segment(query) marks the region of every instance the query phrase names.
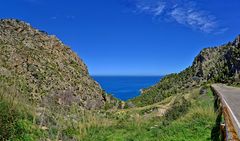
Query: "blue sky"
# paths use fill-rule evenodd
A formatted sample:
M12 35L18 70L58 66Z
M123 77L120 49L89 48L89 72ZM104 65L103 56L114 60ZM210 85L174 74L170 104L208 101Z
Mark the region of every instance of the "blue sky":
M46 31L50 34L54 34L73 49L84 61L87 65L92 75L161 75L180 71L191 65L194 58L203 48L222 44L232 40L240 33L240 0L197 0L193 1L189 0L66 0L1 0L0 9L0 18L15 18L23 20L29 23L34 27Z

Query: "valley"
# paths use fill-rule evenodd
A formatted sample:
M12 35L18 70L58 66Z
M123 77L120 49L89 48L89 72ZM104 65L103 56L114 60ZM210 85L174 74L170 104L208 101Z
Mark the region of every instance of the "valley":
M2 19L0 23L0 112L0 140L27 141L43 140L90 141L155 141L159 140L164 141L177 141L181 140L188 141L216 140L220 138L220 134L215 130L217 115L214 110L214 95L210 88L213 83L223 83L227 85L240 86L239 78L240 68L240 36L231 42L217 47L203 49L196 57L191 66L179 73L171 74L164 77L156 84L142 90L142 94L126 101L122 101L107 93L89 74L86 64L67 46L62 43L57 37L36 29L22 21L14 19Z

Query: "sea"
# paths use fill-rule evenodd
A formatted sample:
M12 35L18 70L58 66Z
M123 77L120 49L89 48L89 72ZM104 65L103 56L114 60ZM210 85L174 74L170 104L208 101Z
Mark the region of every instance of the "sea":
M101 86L107 93L112 95L117 98L122 100L125 101L129 99L133 98L140 95L140 93L141 89L150 87L151 86L159 82L163 76L92 76Z

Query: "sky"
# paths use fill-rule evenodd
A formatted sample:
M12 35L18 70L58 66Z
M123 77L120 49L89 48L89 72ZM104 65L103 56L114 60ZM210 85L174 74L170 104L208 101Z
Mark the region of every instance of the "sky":
M179 72L191 65L194 58L203 48L221 45L233 40L240 32L240 0L135 0L1 0L0 5L0 18L15 18L25 21L34 27L55 35L74 50L84 61L87 65L91 75L162 75Z

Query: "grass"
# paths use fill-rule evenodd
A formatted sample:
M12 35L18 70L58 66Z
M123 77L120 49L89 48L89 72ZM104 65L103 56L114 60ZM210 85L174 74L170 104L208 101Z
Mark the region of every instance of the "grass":
M203 95L198 95L193 99L187 99L193 104L189 105L180 104L180 107L169 110L169 114L174 118L167 118L145 119L140 115L138 120L129 120L127 119L123 120L118 124L107 127L91 127L88 131L88 135L82 140L87 141L147 141L159 141L157 140L166 141L200 141L211 140L211 131L215 123L216 116L213 109L213 97L211 93L210 89L208 89L208 93ZM176 112L180 112L182 115L176 115Z
M28 102L16 95L12 96L18 92L8 91L8 95L5 93L0 95L0 140L26 141L41 140L68 140L91 141L159 141L157 140L166 141L193 141L210 140L211 135L211 131L215 123L216 115L214 114L213 97L209 88L207 94L199 95L199 89L195 89L185 94L179 94L170 97L161 102L143 107L138 107L121 110L93 111L80 110L77 106L73 106L68 110L68 114L63 114L67 111L63 108L55 107L55 112L45 110L45 117L37 116L37 107L27 105ZM157 116L156 112L160 109L165 109L165 116ZM45 121L43 126L40 121Z
M21 141L34 141L40 139L45 136L45 134L43 130L39 128L35 122L34 121L34 117L33 115L30 107L26 107L25 104L23 104L16 100L14 96L12 97L5 95L4 96L1 92L0 105L0 140ZM11 95L11 93L8 94Z

